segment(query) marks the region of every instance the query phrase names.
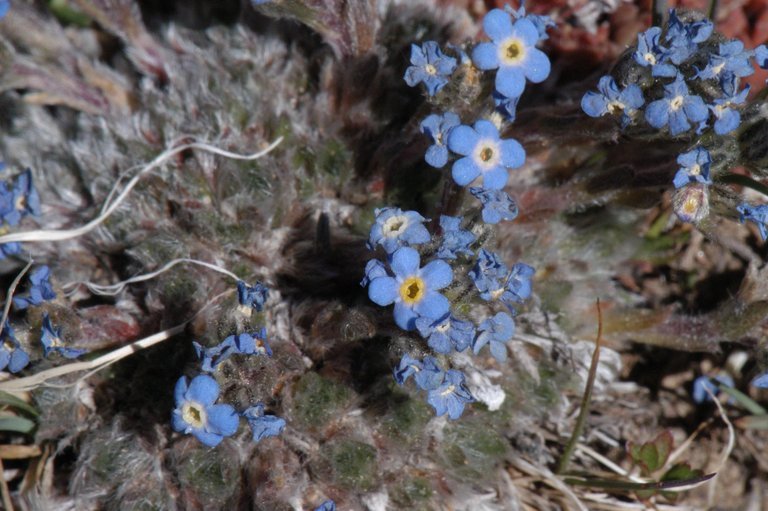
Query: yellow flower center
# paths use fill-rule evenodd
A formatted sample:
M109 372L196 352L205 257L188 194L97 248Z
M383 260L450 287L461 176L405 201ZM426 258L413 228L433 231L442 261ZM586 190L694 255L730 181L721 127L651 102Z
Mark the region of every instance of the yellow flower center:
M185 402L182 408L182 417L184 421L194 428L202 428L206 421L206 414L204 408L198 404L193 402Z
M685 199L685 201L682 208L683 212L687 215L692 216L698 211L700 202L696 196L692 195Z
M501 60L503 65L515 65L520 63L525 57L525 45L520 39L514 38L510 38L501 43L499 47Z
M674 111L675 111L681 108L683 104L684 100L683 95L679 95L670 100L670 109Z
M488 147L484 147L480 152L480 159L485 162L486 162L490 161L494 154L492 149Z
M411 305L420 301L423 297L426 287L424 282L420 277L413 276L406 279L401 285L399 290L401 298L407 305Z

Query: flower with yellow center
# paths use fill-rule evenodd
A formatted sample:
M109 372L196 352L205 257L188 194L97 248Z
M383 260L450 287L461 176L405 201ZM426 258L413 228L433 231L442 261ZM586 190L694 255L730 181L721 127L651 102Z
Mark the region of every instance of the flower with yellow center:
M417 251L409 247L402 247L392 254L390 267L394 276L381 276L371 280L368 290L370 299L379 305L386 306L394 303L394 315L397 325L405 330L412 330L416 328L415 323L418 318L423 317L438 319L447 313L450 306L448 300L437 291L446 287L452 282L452 271L447 262L437 259L420 268L420 258Z
M185 434L192 434L201 442L210 447L214 447L220 443L225 436L231 436L236 432L239 425L239 417L233 406L226 404L214 404L219 394L219 387L215 380L209 375L197 375L188 385L186 377L181 377L177 382L174 393L176 407L172 414L172 426L175 431Z

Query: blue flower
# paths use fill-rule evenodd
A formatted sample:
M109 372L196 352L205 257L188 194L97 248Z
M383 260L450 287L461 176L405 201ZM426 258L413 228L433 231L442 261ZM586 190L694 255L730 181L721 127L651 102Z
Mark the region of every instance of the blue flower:
M264 415L264 406L261 402L243 411L242 415L247 421L253 433L253 439L256 443L267 437L279 435L284 429L287 422L283 419L273 415Z
M587 92L582 99L581 104L582 110L591 117L599 117L608 113L612 115L621 114L621 126L625 127L630 123L635 112L644 104L644 100L641 89L635 84L628 85L624 90L620 90L612 76L606 75L601 78L598 85L599 94L592 91Z
M748 220L756 224L759 230L761 238L764 240L768 237L768 230L766 227L766 223L768 223L768 205L763 204L763 205L752 206L746 203L743 203L736 208L740 216L740 222L743 223Z
M664 98L650 103L645 110L645 117L648 123L655 128L659 129L669 124L670 134L674 136L689 130L691 126L690 122L698 123L706 120L708 116L708 110L701 97L690 94L687 86L682 76L678 75L675 81L663 87L665 92Z
M764 43L755 48L754 53L755 60L759 67L764 69L768 69L768 48Z
M435 114L430 115L421 122L420 127L422 132L430 137L433 143L427 150L425 155L425 159L428 164L436 168L441 168L445 166L448 160L449 153L446 144L448 134L452 128L460 124L460 120L458 116L451 112L447 112L442 116Z
M10 324L6 322L5 326L0 333L0 371L7 369L12 373L17 373L29 364L29 356L21 347L19 342L16 338L13 330Z
M364 278L361 280L360 285L365 288L374 279L379 277L388 276L388 271L387 273L386 267L380 260L376 259L370 259L366 265Z
M768 370L756 376L751 382L751 385L757 388L768 388Z
M1 19L6 16L10 8L10 1L8 0L0 0L0 19Z
M44 356L47 358L52 351L56 351L66 358L76 358L88 351L81 349L71 348L64 346L61 337L61 329L53 326L47 313L45 313L43 317L41 341L44 349Z
M669 50L659 44L659 39L661 32L661 28L657 27L652 27L644 32L638 34L638 45L636 50L633 55L636 62L643 67L651 67L653 77L674 77L677 73L676 68L667 62L669 58Z
M698 43L702 43L708 39L714 30L714 25L707 19L688 23L684 23L678 18L674 9L670 9L669 14L668 30L666 36L666 41L670 43L670 48L669 57L672 62L677 65L681 64L694 54L698 48Z
M433 41L427 41L420 47L414 44L411 45L411 57L410 59L412 66L408 67L405 73L404 78L407 84L413 87L422 81L426 87L429 95L433 96L448 83L448 78L458 66L455 58L444 55L441 51L437 43Z
M525 158L525 152L521 145L514 139L501 139L497 127L488 120L479 120L473 126L461 125L451 129L448 140L448 146L450 150L465 157L456 160L452 167L452 175L455 182L461 186L465 186L482 174L483 178L483 186L488 189L501 189L505 186L508 176L507 168L517 168L523 165Z
M234 340L234 336L229 336L218 345L208 348L205 347L193 340L193 346L198 357L202 362L202 371L207 372L213 372L217 366L236 352Z
M715 116L714 130L717 135L724 135L731 132L739 126L741 119L739 111L732 108L732 105L739 105L744 104L750 89L749 84L742 90L738 92L739 79L734 75L728 75L721 81L724 94L723 98L714 99L714 105L708 106Z
M255 286L250 286L243 281L237 281L237 292L239 304L245 307L250 307L256 310L257 312L261 312L268 297L268 288L260 282L256 282Z
M518 208L515 202L507 193L502 190L487 190L483 188L475 187L471 187L469 192L483 203L482 215L483 221L488 224L496 224L502 220L512 220L516 218L518 214Z
M719 394L719 387L707 376L700 376L693 381L693 388L692 397L694 401L699 404L712 401L712 397L704 390L707 389L714 395ZM717 375L714 379L724 385L730 387L734 387L734 380L728 375Z
M520 98L516 97L508 98L493 90L492 96L497 113L498 112L504 116L509 123L514 122L516 118L516 109Z
M478 354L481 349L487 344L489 344L491 353L495 359L503 363L507 357L506 343L514 336L515 326L513 321L509 314L503 312L499 312L492 318L486 320L481 323L478 329L478 335L474 340L472 348L475 354Z
M531 279L535 272L534 268L524 263L516 263L512 268L506 279L505 285L505 289L500 298L505 302L515 302L520 303L529 298L532 292L532 286Z
M755 51L745 50L742 41L735 40L719 44L719 54L710 54L709 60L707 66L702 70L697 73L696 78L703 79L711 79L733 77L745 77L754 74L754 69L750 61Z
M49 281L50 271L49 266L43 265L37 269L31 274L29 279L31 284L27 296L13 297L13 304L17 309L22 310L30 306L36 306L46 301L56 298L56 294L53 289Z
M697 147L692 150L678 156L677 162L681 167L676 174L673 181L675 188L680 188L690 183L695 182L707 185L711 185L710 172L711 159L710 154L705 148Z
M252 355L263 355L271 357L273 353L266 339L266 329L262 327L260 330L251 334L247 333L243 333L227 337L232 340L236 352L241 354Z
M315 511L336 511L336 506L334 501L332 500L327 500L314 510Z
M512 21L510 14L500 9L493 9L484 17L483 24L485 32L493 42L482 42L473 49L472 60L479 69L484 70L498 69L495 80L495 88L502 95L509 98L521 96L525 88L526 78L533 83L539 83L546 79L550 72L550 62L546 54L534 47L539 39L539 30L531 20L523 18Z
M404 212L398 208L387 207L375 210L376 218L370 232L368 243L368 248L373 250L377 244L381 244L387 254L391 254L400 247L420 244L429 242L431 237L423 223L427 220L416 211L408 211Z
M4 259L9 256L19 254L21 251L21 244L17 242L9 242L11 243L0 244L0 260Z
M457 259L458 254L472 255L473 251L469 247L476 239L474 235L470 232L459 228L463 218L441 215L440 220L440 226L443 232L442 238L442 242L437 252L437 256L442 259Z
M549 38L546 32L547 28L552 27L556 27L556 24L551 17L544 15L530 14L526 14L525 4L525 0L521 0L519 9L515 10L508 4L504 6L504 10L508 12L516 19L528 19L536 28L539 35L539 40L545 40Z
M450 419L456 420L462 415L465 405L475 401L465 384L465 378L464 374L456 370L447 370L442 383L439 387L429 391L427 401L435 410L437 416L441 416L447 413Z
M444 261L438 259L430 262L420 269L420 257L417 251L409 247L402 247L392 254L391 268L395 277L380 277L373 280L368 289L370 299L379 305L385 306L394 303L394 318L398 326L406 331L415 329L415 321L420 317L439 318L448 312L450 305L447 299L437 291L449 285L453 279L451 267Z
M414 375L414 379L417 386L423 390L432 390L440 386L443 381L444 375L442 368L438 364L436 358L427 355L423 360L420 370L416 371Z
M459 352L465 350L471 343L475 334L475 328L473 323L466 321L459 320L449 313L437 320L433 320L428 318L420 318L416 320L416 326L419 332L427 341L429 346L437 353L448 354L454 349Z
M502 283L506 278L508 274L508 270L505 264L500 260L496 254L485 249L480 249L476 263L469 273L470 278L472 279L482 298L486 300L491 300L499 291L504 289Z
M408 354L404 354L399 362L397 367L394 368L393 372L395 381L402 386L407 380L411 376L421 371L423 367L423 363L419 360L412 357Z
M3 210L2 217L5 222L12 226L17 225L23 216L30 214L35 215L40 215L40 202L38 193L33 183L32 178L31 170L28 169L18 176L10 193L11 208Z
M225 436L231 436L237 431L239 424L238 414L230 404L214 404L219 395L219 386L213 378L207 375L197 375L188 386L186 377L182 376L177 382L174 390L175 406L172 415L172 426L175 431L185 434L191 434L208 447L216 447Z

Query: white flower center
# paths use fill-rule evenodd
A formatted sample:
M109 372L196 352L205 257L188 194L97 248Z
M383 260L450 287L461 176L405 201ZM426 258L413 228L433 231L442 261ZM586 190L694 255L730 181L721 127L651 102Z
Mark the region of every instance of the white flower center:
M625 109L625 105L617 100L613 100L608 103L606 108L611 115L615 115L621 113Z
M657 64L657 60L654 54L649 52L648 52L643 55L644 60L650 64L652 66Z
M696 176L701 174L701 170L702 170L699 164L695 164L690 168L689 173L691 175Z
M194 402L185 402L182 408L182 419L193 428L201 428L205 425L207 418L204 407Z
M511 37L501 42L498 46L499 58L502 66L520 65L525 60L526 54L526 48L524 43L522 40L515 37Z
M669 103L671 111L676 111L680 109L682 106L684 101L684 97L681 95L677 95L679 96L675 96Z
M487 170L495 167L500 164L501 155L499 147L495 141L489 140L482 140L475 146L474 159L475 163L482 168Z
M446 320L435 328L435 330L441 333L445 333L449 330L450 326L450 320Z
M437 72L437 70L435 66L431 64L426 64L424 68L426 72L430 75L435 75Z
M716 76L720 74L723 69L725 65L725 62L723 62L718 65L713 67L712 70L713 74Z
M396 237L404 232L408 226L408 218L402 215L397 215L387 219L384 223L382 228L384 236L391 237Z
M449 385L445 390L441 392L441 396L446 396L454 392L455 388L455 386L453 385Z

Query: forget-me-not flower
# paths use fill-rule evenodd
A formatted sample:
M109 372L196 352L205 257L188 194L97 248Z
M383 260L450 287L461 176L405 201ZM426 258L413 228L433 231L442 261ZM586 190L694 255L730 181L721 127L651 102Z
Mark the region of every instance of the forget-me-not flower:
M88 351L81 349L71 348L64 346L61 336L61 328L54 327L49 316L46 312L43 317L41 336L41 341L44 351L44 356L47 357L52 351L56 351L66 358L76 358Z
M2 211L2 217L5 222L12 226L18 225L22 217L28 215L40 215L40 201L38 193L33 183L31 170L28 169L21 174L16 179L13 187L10 191L10 208Z
M644 100L641 89L636 84L630 84L621 91L612 76L607 75L600 78L598 85L598 93L589 90L583 97L581 103L582 110L591 117L598 117L608 114L614 115L621 114L621 126L625 127L631 122L633 114L644 104Z
M374 249L377 244L382 245L387 254L391 254L401 246L409 246L430 242L431 236L423 223L427 220L416 211L409 211L403 212L400 208L387 207L375 210L376 217L369 234L368 249Z
M53 289L49 281L50 271L49 266L43 265L35 270L30 276L29 280L31 285L26 296L18 296L13 298L13 304L17 309L22 310L30 306L36 306L46 301L56 298L56 294Z
M421 371L423 367L423 363L419 360L412 357L406 353L401 358L398 364L393 370L395 382L402 386L410 376L414 375Z
M692 397L694 401L699 404L706 402L711 402L712 398L706 390L709 390L713 395L717 395L720 391L719 387L714 383L710 377L706 376L700 376L694 380L693 384ZM728 375L722 374L715 377L714 379L725 386L732 387L734 386L734 380Z
M443 382L444 374L442 369L435 358L431 356L426 356L423 360L420 370L415 372L414 376L414 380L417 386L423 390L427 390L428 391L436 388Z
M765 226L768 222L768 205L764 204L755 206L750 205L746 203L743 203L736 208L740 216L740 222L743 223L748 220L756 224L759 230L761 238L764 240L768 237L768 228Z
M422 81L427 89L428 95L433 96L448 83L448 78L457 67L457 62L455 58L443 54L436 42L432 41L428 41L423 43L421 47L415 44L411 44L411 56L410 61L412 65L405 72L404 79L409 86L415 86Z
M540 38L538 29L534 23L525 17L513 21L509 13L499 9L494 9L487 13L483 21L484 30L492 42L481 43L473 49L472 60L479 69L484 70L498 69L495 80L495 88L502 95L509 98L521 96L525 87L526 79L534 83L539 83L545 80L550 72L550 62L546 54L534 46Z
M435 352L443 354L448 354L454 349L459 352L465 350L471 343L474 338L475 330L474 324L468 321L459 320L449 313L437 320L433 320L428 318L420 318L416 320L416 326L420 334L427 340L428 344Z
M719 54L710 54L707 66L702 70L697 73L696 78L703 79L722 79L730 76L741 77L750 76L755 72L750 60L754 53L752 50L745 50L742 42L738 40L731 41L719 44Z
M441 416L447 413L450 419L456 420L462 415L465 405L474 401L473 397L465 385L465 378L464 374L456 370L447 370L445 374L443 382L439 387L429 391L427 401L435 410L437 416Z
M670 134L674 136L689 130L691 126L690 122L697 123L705 121L708 116L708 109L701 97L691 94L682 76L678 75L674 82L664 86L664 98L654 101L648 105L645 111L645 117L648 123L655 128L659 129L669 125Z
M714 104L709 106L715 117L714 130L717 135L724 135L736 129L741 124L741 119L740 112L731 106L744 104L750 89L749 84L742 90L738 92L739 79L734 75L730 75L725 77L721 80L724 96L714 100Z
M502 190L489 190L478 187L471 187L469 192L483 203L482 215L482 221L488 224L496 224L502 220L512 220L516 218L518 214L518 208L516 203L507 193Z
M237 281L237 293L239 304L245 307L250 307L254 309L258 312L261 312L268 297L268 288L260 282L256 282L252 287L243 281Z
M510 315L504 312L499 312L493 317L482 322L478 328L478 334L473 343L472 348L476 355L488 343L492 356L500 362L504 362L507 357L507 352L506 343L514 336L515 327L514 323Z
M534 268L524 263L515 263L506 278L503 292L500 298L505 302L515 302L520 303L529 298L532 292L532 284L531 280L535 272Z
M187 378L183 376L177 381L174 392L175 406L172 415L172 426L175 431L185 434L191 434L208 447L216 447L226 436L231 436L237 431L239 424L239 417L234 408L228 404L214 404L219 395L219 387L217 383L210 375L198 375L187 385Z
M484 300L491 300L500 295L499 291L503 291L504 287L503 284L508 274L508 270L506 266L495 253L488 251L483 248L478 253L478 258L475 265L468 273Z
M271 357L273 353L266 339L266 329L262 327L260 330L251 334L245 333L230 336L226 339L230 339L237 353L249 355L262 355Z
M336 511L336 506L334 501L332 500L327 500L314 510L315 511Z
M21 347L19 342L16 338L13 329L7 321L0 334L0 372L6 369L12 373L17 373L29 364L29 356Z
M394 252L390 266L395 277L384 276L374 279L368 286L369 298L379 305L386 306L394 303L394 318L398 326L406 331L415 329L415 321L420 317L436 319L447 313L450 307L448 300L441 294L437 292L450 284L453 279L451 267L444 261L438 259L430 262L420 269L420 256L414 248L404 247Z
M680 20L674 9L670 9L666 41L670 44L669 57L674 64L679 65L686 61L689 57L695 53L698 48L698 44L708 40L714 29L714 25L707 19L685 23Z
M509 98L500 94L494 90L491 94L493 98L493 103L496 107L496 111L502 115L510 122L515 122L515 118L517 117L517 103L520 102L520 97Z
M454 112L447 112L442 115L433 114L428 116L421 122L420 127L422 132L430 137L433 143L427 150L425 154L425 161L434 168L441 168L445 166L448 160L449 152L446 146L448 133L454 127L460 125L460 119Z
M273 415L264 415L264 404L259 403L246 409L242 414L248 423L252 431L254 441L258 442L264 438L279 435L284 429L287 422L283 419Z
M445 215L441 215L440 220L440 226L443 232L441 244L437 252L438 257L444 259L457 259L459 254L472 255L473 251L469 247L476 239L473 233L460 228L462 217L454 217Z
M677 73L676 68L668 62L669 58L669 50L659 44L659 40L661 32L661 28L657 27L652 27L647 30L638 34L638 45L636 50L633 55L636 62L643 67L651 67L653 77L674 77Z
M203 346L195 341L193 341L193 346L197 356L202 362L201 369L205 372L213 372L217 367L220 364L230 356L237 352L234 341L234 336L229 336L219 344L209 348Z
M497 190L505 186L508 176L507 168L517 168L523 165L525 158L525 152L522 146L514 139L501 139L497 127L488 120L479 120L472 127L463 124L452 129L448 139L448 146L451 151L464 156L453 163L452 174L454 181L461 186L465 186L482 174L484 188Z
M366 287L370 282L376 278L384 276L388 276L388 271L387 273L386 266L380 260L376 259L370 259L366 265L365 274L363 278L360 283L361 287Z
M711 159L710 153L704 147L697 147L692 150L678 156L677 162L681 167L676 174L673 181L675 188L680 188L690 183L695 182L707 185L711 185L710 171Z
M757 388L768 388L768 370L754 377L750 384Z

